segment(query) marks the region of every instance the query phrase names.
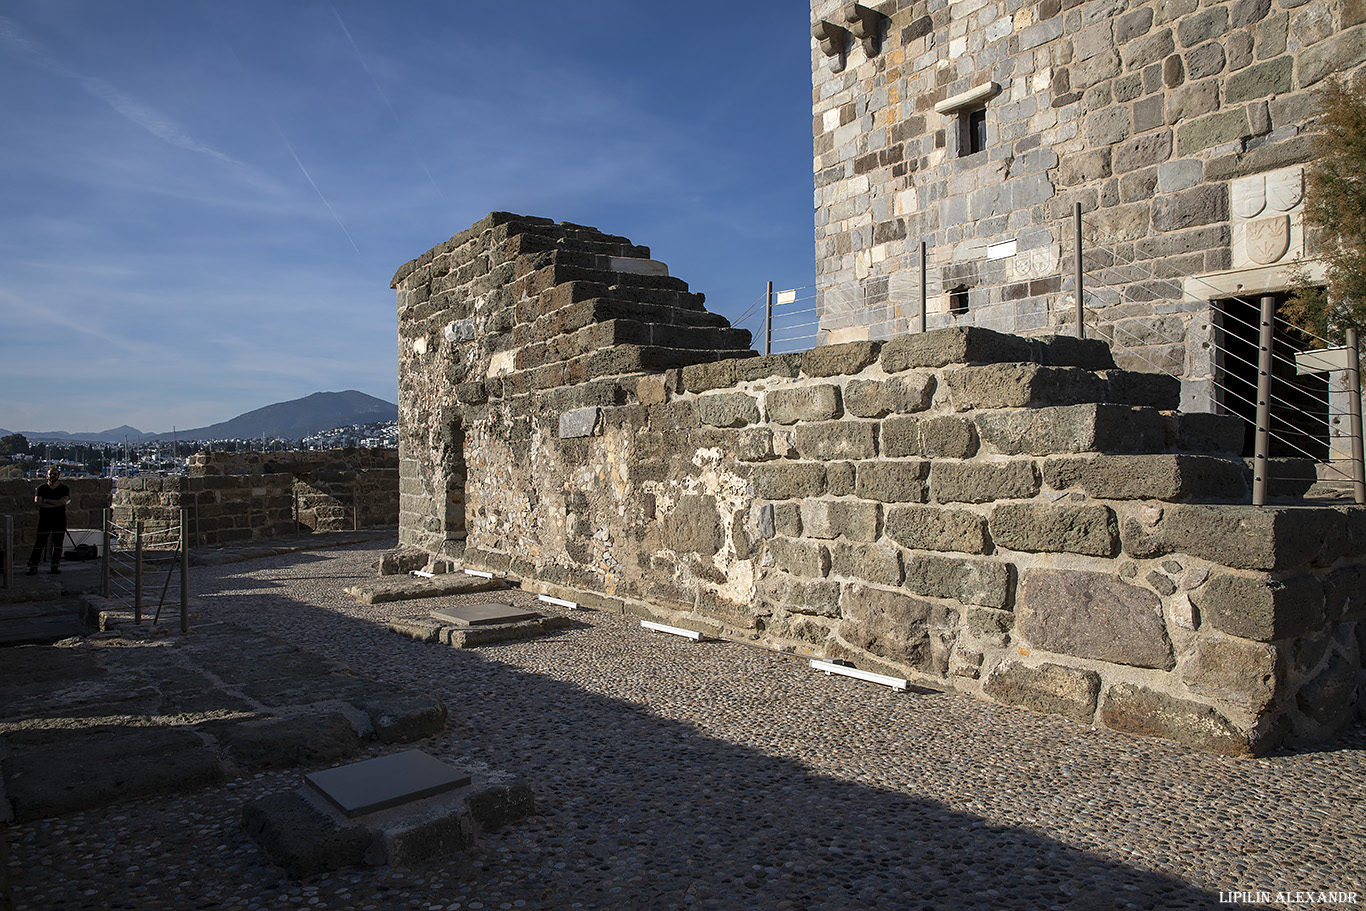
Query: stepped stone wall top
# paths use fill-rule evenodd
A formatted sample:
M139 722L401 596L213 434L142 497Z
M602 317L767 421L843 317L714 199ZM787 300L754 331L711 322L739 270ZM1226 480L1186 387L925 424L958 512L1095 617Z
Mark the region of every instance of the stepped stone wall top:
M525 586L715 635L856 663L861 667L1141 735L1165 737L1230 755L1258 754L1286 741L1328 738L1356 716L1366 623L1366 589L1352 586L1366 570L1366 509L1280 505L1252 508L1239 418L1178 411L1178 381L1117 368L1104 341L1059 337L1021 338L971 326L764 357L747 350L674 348L678 363L652 368L636 350L605 372L538 386L539 359L517 368L527 346L568 336L536 329L582 279L570 272L529 283L530 267L506 269L507 286L481 285L488 272L445 292L446 307L399 279L401 543L424 550L434 571L461 565L507 574ZM459 249L520 249L529 242L514 231L550 231L546 222L495 216L460 237ZM594 283L619 296L611 322L629 317L631 288L650 298L658 288L611 283L610 275ZM495 330L464 335L442 330L471 312ZM580 256L566 233L543 270ZM566 364L596 354L556 342Z

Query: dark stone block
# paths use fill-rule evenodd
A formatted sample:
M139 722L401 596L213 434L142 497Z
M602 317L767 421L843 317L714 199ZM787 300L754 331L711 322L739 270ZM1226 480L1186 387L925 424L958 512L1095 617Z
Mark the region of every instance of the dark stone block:
M1032 356L1029 342L1020 337L974 327L951 327L918 334L901 336L886 343L883 348L881 357L883 369L890 374L917 367L937 368L952 364L989 363L1003 363L1029 361Z
M371 844L371 835L364 825L342 824L314 806L297 791L258 798L243 807L243 828L269 858L294 878L300 879L344 867L361 865Z
M237 766L246 770L252 770L328 764L357 755L362 749L361 740L345 716L335 712L321 712L315 714L225 725L215 731L217 738Z
M1199 609L1204 622L1223 632L1243 638L1266 642L1300 636L1317 631L1324 626L1324 591L1322 583L1312 575L1304 574L1280 580L1262 574L1242 575L1228 573L1216 575L1191 594L1191 601Z
M1090 556L1112 557L1118 549L1118 534L1114 512L1104 505L1043 505L1031 503L1002 503L993 510L990 521L991 536L997 545L1017 551L1045 553L1073 553Z
M1062 570L1029 570L1022 574L1016 610L1018 633L1034 647L1059 654L1132 666L1170 670L1174 665L1172 647L1164 624L1161 600L1150 590L1124 583L1110 574Z
M1049 663L1033 666L1017 661L1007 661L993 669L983 686L983 693L1002 704L1022 707L1050 714L1057 714L1083 724L1089 723L1094 715L1100 684L1099 676L1094 671L1086 671Z
M1110 729L1140 736L1161 738L1227 756L1246 757L1261 755L1276 746L1284 736L1283 728L1273 725L1250 732L1242 730L1226 717L1211 707L1180 699L1139 686L1125 683L1110 687L1101 706L1099 719Z
M1040 487L1038 472L1033 462L1028 460L1014 460L1006 462L935 461L930 473L930 489L935 500L942 503L958 502L983 503L1006 499L1022 499L1036 496Z
M847 585L841 601L842 618L836 629L838 636L849 644L879 657L931 674L942 676L946 673L952 642L951 632L957 620L956 612L944 605L896 592L855 584Z

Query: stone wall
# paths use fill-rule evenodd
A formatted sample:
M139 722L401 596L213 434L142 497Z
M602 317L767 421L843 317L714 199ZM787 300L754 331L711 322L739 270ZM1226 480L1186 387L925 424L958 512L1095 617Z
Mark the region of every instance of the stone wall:
M340 450L256 453L201 453L192 457L188 477L137 477L117 479L113 499L114 521L129 528L137 520L159 528L178 524L180 508L188 509L192 546L207 546L318 531L349 530L353 528L397 524L397 454L392 450L349 448Z
M402 459L405 466L401 540L428 551L433 570L465 565L507 573L526 586L769 647L848 660L864 667L1121 731L1167 738L1230 755L1258 754L1284 741L1325 740L1357 716L1366 641L1366 509L1246 505L1250 486L1237 418L1176 412L1176 380L1117 369L1105 343L1062 337L1033 339L963 328L817 348L803 354L720 358L716 349L669 355L698 364L651 371L640 352L612 353L612 372L538 374L538 332L510 332L522 313L557 314L578 297L578 276L517 267L479 293L415 301L412 264L398 274ZM496 216L460 236L460 248L518 248L520 229L543 237L549 223ZM656 311L594 305L578 312L637 321ZM460 329L471 300L480 301L476 322ZM573 255L576 238L564 238L556 256ZM569 365L579 349L555 341Z
M12 516L15 539L13 544L16 566L25 562L34 542L38 515L34 499L37 488L44 483L43 479L0 480L0 516ZM102 511L109 506L113 483L108 479L82 478L63 478L62 483L66 484L71 492L71 500L67 507L68 527L72 529L100 529L102 525Z
M1285 290L1289 262L1315 252L1301 225L1303 166L1313 153L1306 130L1314 111L1314 90L1330 75L1355 73L1366 59L1366 6L1357 0L953 0L890 0L872 6L862 21L848 21L843 0L813 0L812 60L817 272L823 341L888 337L918 327L919 242L928 244L929 326L975 323L1015 333L1073 331L1072 213L1077 203L1085 214L1087 302L1099 333L1123 343L1119 363L1139 369L1164 369L1186 377L1186 404L1209 409L1219 368L1209 344L1220 325L1210 299ZM968 122L974 111L985 111L983 148L974 152ZM964 289L967 313L952 314L948 292ZM866 25L876 40L859 40L855 33Z

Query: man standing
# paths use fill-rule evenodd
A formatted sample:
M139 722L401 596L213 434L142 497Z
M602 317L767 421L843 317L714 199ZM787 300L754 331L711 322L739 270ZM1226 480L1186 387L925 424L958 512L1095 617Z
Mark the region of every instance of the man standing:
M66 529L66 506L70 499L69 488L60 482L60 470L52 466L47 473L48 480L37 489L35 500L39 510L39 517L34 546L28 561L28 575L35 575L45 546L51 544L51 574L60 574L59 566Z

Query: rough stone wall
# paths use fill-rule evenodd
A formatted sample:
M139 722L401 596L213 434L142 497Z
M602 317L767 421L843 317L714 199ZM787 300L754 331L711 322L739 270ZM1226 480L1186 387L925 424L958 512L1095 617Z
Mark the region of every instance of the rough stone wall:
M40 479L0 480L0 516L12 516L15 539L13 546L17 565L25 561L33 544L38 517L34 497L37 489L44 481ZM82 478L63 478L62 482L71 490L71 500L67 507L68 527L72 529L98 529L102 527L102 510L110 505L112 482L108 479Z
M192 457L189 477L136 477L116 479L113 497L114 521L129 528L139 519L150 527L163 528L179 524L179 509L188 509L192 547L208 546L317 531L349 530L353 528L397 524L397 456L392 450L349 448L343 450L258 453L201 453Z
M1366 59L1366 6L1358 0L953 0L890 0L875 5L879 42L870 45L848 34L812 44L816 251L823 341L883 338L918 327L919 241L928 243L929 326L972 323L1019 333L1059 331L1073 320L1072 212L1079 202L1086 218L1088 308L1095 309L1099 333L1123 343L1119 363L1139 369L1167 369L1186 377L1187 404L1211 401L1210 298L1288 288L1285 265L1308 252L1299 216L1314 88L1329 75L1354 72ZM961 121L974 109L985 109L985 148L966 155ZM813 23L846 24L843 0L812 0ZM967 314L950 313L949 291L966 288Z
M649 257L649 249L587 227L494 212L479 223L400 268L391 283L397 289L400 433L400 533L402 541L438 553L459 553L467 536L478 546L534 547L543 527L541 516L551 508L501 467L545 448L545 417L581 408L624 405L640 373L749 352L750 333L703 309L703 298ZM478 470L485 501L466 503L467 469Z
M537 389L491 369L487 338L442 332L451 316L409 302L400 271L400 387L435 397L401 396L402 439L413 485L461 477L464 521L440 536L440 502L424 513L414 485L401 517L400 538L429 552L433 569L465 565L507 573L527 586L770 647L824 656L1121 731L1164 737L1233 756L1261 753L1286 739L1325 739L1356 717L1366 640L1366 508L1252 507L1237 418L1175 412L1179 385L1171 378L1117 370L1105 343L1062 337L1029 340L978 329L952 329L768 357L744 356ZM575 278L537 290L538 299L568 299ZM524 307L526 293L488 289L488 299ZM446 343L418 354L416 342L435 336ZM510 223L477 227L484 242Z

